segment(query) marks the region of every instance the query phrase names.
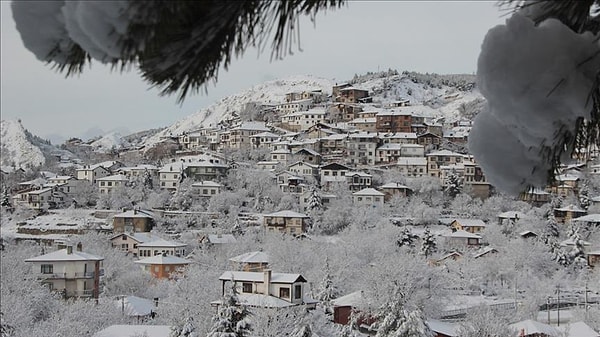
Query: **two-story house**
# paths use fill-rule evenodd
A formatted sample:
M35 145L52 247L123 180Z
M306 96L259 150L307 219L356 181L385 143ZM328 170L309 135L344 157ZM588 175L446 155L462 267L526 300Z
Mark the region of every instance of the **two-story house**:
M348 136L347 145L347 156L346 161L353 165L374 165L376 161L376 150L379 144L379 139L376 133L355 133Z
M272 232L279 232L296 235L306 232L309 225L310 217L304 214L288 210L263 215L265 230Z
M451 228L455 230L461 230L466 231L470 233L477 233L485 229L486 225L484 221L480 219L465 219L459 218L453 220L450 225Z
M268 254L261 251L255 251L246 253L233 257L228 260L232 262L233 269L240 271L253 272L262 272L267 269L270 261Z
M348 188L352 191L358 191L372 186L372 175L364 172L358 171L348 171L345 175Z
M183 174L185 166L184 162L176 162L172 163L169 163L163 166L159 171L159 177L160 187L167 190L174 191L178 188L180 183L183 179Z
M427 161L427 166L428 174L433 177L441 178L441 166L448 166L457 164L461 164L465 155L447 150L441 150L439 151L432 152L426 155Z
M210 198L220 193L223 185L219 183L212 181L200 181L202 182L197 182L192 184L192 187L196 190L198 195L201 197L206 198Z
M301 274L281 273L272 273L271 269L267 269L262 272L228 271L224 272L219 278L222 284L222 295L224 296L228 288L227 283L232 282L237 291L239 304L247 306L274 308L280 308L301 305L305 305L310 308L314 308L318 302L306 296L306 285L307 281Z
M383 207L385 194L373 188L366 188L359 191L353 193L352 196L353 204L362 206Z
M335 184L346 183L346 173L350 171L349 167L345 165L337 163L331 163L320 167L320 182L322 187L327 190L333 185Z
M113 233L121 233L128 232L126 233L137 232L150 232L155 225L153 212L146 210L135 209L133 210L128 210L124 212L113 215Z
M102 257L83 252L81 244L77 244L75 252L71 245L66 248L36 257L26 259L25 262L33 263L35 272L39 279L48 286L51 290L59 292L66 298L77 297L89 297L98 298L100 290L100 277L103 273Z
M176 256L163 254L153 256L144 258L133 262L142 266L142 269L150 273L154 278L161 279L170 279L174 277L176 273L181 272L190 262L187 260Z
M168 255L181 257L185 255L186 247L187 245L183 243L161 239L162 238L157 238L157 239L144 242L137 245L140 257L149 257L153 256L162 255L168 256Z
M115 173L120 168L124 166L121 162L117 161L108 161L100 163L91 165L86 165L82 168L76 170L77 175L77 179L82 180L87 180L95 185L98 178L106 177L111 175Z
M143 232L137 232L135 233L120 233L113 236L110 239L112 247L117 248L124 252L129 253L135 256L139 256L139 249L138 245L143 243L153 241L161 238L155 234Z
M115 174L117 175L113 175L96 179L98 188L100 194L109 194L113 192L117 188L126 186L129 182L129 179L125 175L119 174Z

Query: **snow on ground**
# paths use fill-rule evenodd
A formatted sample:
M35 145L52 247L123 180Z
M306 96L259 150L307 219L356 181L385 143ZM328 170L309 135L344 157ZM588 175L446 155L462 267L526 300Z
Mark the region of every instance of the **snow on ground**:
M14 120L2 120L0 123L0 148L1 166L21 168L25 169L41 165L45 162L45 158L41 150L30 142L27 138L25 130L20 121Z
M91 143L92 148L96 151L105 153L115 149L120 149L129 145L125 141L123 137L120 133L116 132L111 132L99 139Z

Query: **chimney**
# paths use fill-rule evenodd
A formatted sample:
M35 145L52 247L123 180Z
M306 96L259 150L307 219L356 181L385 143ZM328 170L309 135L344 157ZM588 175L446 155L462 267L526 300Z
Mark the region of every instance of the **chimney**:
M70 245L66 247L67 251L67 254L70 254L68 255L72 254L73 250L73 247Z
M82 243L80 242L78 242L76 246L76 249L78 252L82 252Z
M155 307L158 307L159 302L159 298L157 297L155 297L154 300Z
M265 286L264 294L268 296L269 296L271 282L272 274L272 270L270 269L265 269L264 272L264 288Z

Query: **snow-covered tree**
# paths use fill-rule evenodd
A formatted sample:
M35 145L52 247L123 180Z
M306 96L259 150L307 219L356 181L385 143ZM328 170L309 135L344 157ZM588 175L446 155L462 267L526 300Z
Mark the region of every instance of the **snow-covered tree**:
M11 205L10 195L6 186L3 186L2 190L2 194L1 198L0 205L1 206L8 209L9 207L10 209Z
M402 230L396 242L397 246L402 247L414 247L414 242L418 237L417 235L413 234L410 230L410 229L405 226Z
M478 61L477 80L478 87L486 99L487 105L475 119L469 138L469 148L485 172L489 181L499 189L516 195L530 186L543 187L556 172L561 160L590 151L588 147L597 145L597 135L600 119L600 87L597 80L597 75L600 68L600 47L596 40L596 35L600 29L597 23L597 8L599 1L537 1L512 1L517 4L515 12L504 24L492 28L484 39Z
M323 206L321 197L318 191L314 186L312 189L311 187L310 194L308 200L308 210L312 212L313 211L317 211L322 210Z
M458 329L459 335L463 337L492 337L515 336L516 334L508 328L509 324L509 321L505 319L499 314L488 307L483 306L473 310L469 311L465 320L460 323L460 327Z
M396 288L389 298L380 308L377 314L377 319L373 326L377 331L375 337L432 337L433 334L426 322L421 310L407 310L404 305L404 295Z
M188 317L182 324L178 323L172 326L170 331L169 337L200 337L196 330L196 326L195 325L192 317Z
M452 170L448 175L446 179L446 186L444 190L447 195L451 198L453 198L460 194L462 190L462 180L460 176L458 175L456 171Z
M331 270L329 264L329 259L326 257L324 270L325 274L319 286L319 291L317 294L316 298L320 301L324 308L326 313L332 313L331 301L339 296L339 291L333 281L333 277L331 275Z
M435 237L431 232L429 228L426 228L423 234L422 239L421 250L421 254L425 256L426 258L430 256L431 254L437 250L437 245Z
M589 188L588 184L586 180L583 180L580 187L579 188L578 196L579 200L579 203L582 209L587 210L591 204L591 202L589 192Z
M252 329L249 319L250 313L245 306L238 305L237 292L233 285L230 293L224 297L222 303L219 307L217 314L213 318L213 325L207 337L244 337L249 336Z
M549 237L558 238L560 234L559 231L558 225L554 216L552 213L550 213L546 222L545 231L545 235Z

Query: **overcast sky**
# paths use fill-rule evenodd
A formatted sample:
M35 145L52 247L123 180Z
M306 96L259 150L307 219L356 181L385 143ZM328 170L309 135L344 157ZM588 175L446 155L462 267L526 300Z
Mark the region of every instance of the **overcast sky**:
M391 69L447 74L454 73L475 73L480 46L488 29L504 22L504 11L498 8L495 1L429 2L419 1L412 2L404 1L368 2L350 1L343 8L318 15L315 27L308 18L301 21L301 51L297 51L283 60L270 62L269 50L259 56L256 50L248 50L243 57L233 61L227 72L221 69L217 85L209 84L208 94L200 93L188 96L183 105L177 105L175 96L161 97L142 80L135 70L120 74L97 62L78 77L66 78L35 58L23 45L16 29L8 1L1 0L1 119L21 119L24 126L36 135L54 140L71 137L87 137L117 129L136 131L169 125L179 119L230 95L267 80L302 74L308 74L341 81L350 80L355 73Z

